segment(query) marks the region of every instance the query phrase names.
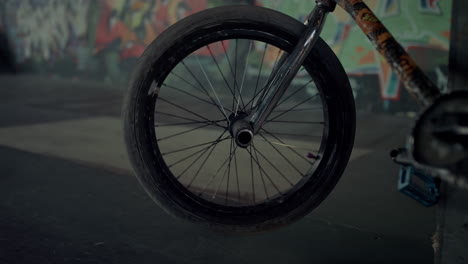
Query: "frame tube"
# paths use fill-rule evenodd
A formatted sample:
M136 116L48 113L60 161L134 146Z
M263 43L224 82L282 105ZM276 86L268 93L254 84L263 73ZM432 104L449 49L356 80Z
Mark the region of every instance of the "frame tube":
M397 74L410 94L419 102L426 107L432 104L441 94L438 88L425 74L416 64L405 50L395 39L376 16L362 0L333 0L341 7L352 16L361 29L370 40L379 52L385 58L392 68ZM331 0L317 0L318 4L322 1L327 2Z

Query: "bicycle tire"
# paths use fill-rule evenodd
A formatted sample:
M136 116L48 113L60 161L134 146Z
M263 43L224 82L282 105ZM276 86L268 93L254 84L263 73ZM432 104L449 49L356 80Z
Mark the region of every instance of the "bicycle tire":
M122 115L125 140L129 157L137 178L154 201L168 213L193 222L202 223L214 228L239 232L257 232L282 226L298 220L316 208L328 195L339 180L345 169L353 147L355 128L355 110L353 94L346 74L337 57L322 39L318 41L304 63L307 71L321 87L321 97L327 109L327 143L312 178L284 199L268 204L246 207L224 206L206 203L193 196L172 178L174 177L161 155L155 136L154 120L155 102L165 79L175 66L199 47L235 34L271 42L288 52L293 48L304 28L303 24L288 16L273 10L260 7L242 6L230 6L209 9L187 17L173 25L155 39L147 48L139 60L131 76L124 100Z

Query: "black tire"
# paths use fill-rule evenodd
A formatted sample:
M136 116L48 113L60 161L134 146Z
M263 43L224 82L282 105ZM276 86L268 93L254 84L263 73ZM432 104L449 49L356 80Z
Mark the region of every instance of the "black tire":
M300 22L276 11L260 7L238 6L230 6L210 9L185 18L169 28L150 44L140 59L131 77L123 106L123 117L124 133L129 156L137 177L153 200L169 213L188 220L207 224L211 227L227 229L231 231L252 232L275 228L295 221L306 215L320 204L335 186L345 169L353 147L355 128L355 109L353 96L346 73L336 56L323 40L319 40L306 60L304 66L318 88L326 122L323 129L322 140L320 147L321 155L312 172L307 172L307 181L301 180L301 186L292 188L280 198L268 200L259 204L255 204L255 196L251 206L233 206L227 205L230 178L227 178L226 205L207 202L192 193L177 181L163 158L157 142L154 122L155 102L162 90L161 86L171 71L179 62L196 49L212 42L235 37L250 38L267 42L289 52L297 41L304 27ZM260 175L261 166L257 162ZM229 162L233 159L231 155Z

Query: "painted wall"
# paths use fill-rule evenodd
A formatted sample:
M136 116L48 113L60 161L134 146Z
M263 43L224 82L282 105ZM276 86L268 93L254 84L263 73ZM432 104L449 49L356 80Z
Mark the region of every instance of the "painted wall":
M17 62L22 70L42 73L62 78L73 78L92 79L112 83L125 81L135 61L149 43L168 26L185 16L207 8L224 4L233 0L62 0L3 0L4 4L0 5L0 30L8 36L13 47ZM370 43L346 13L338 8L328 20L322 37L330 44L342 62L350 76L356 99L360 108L375 111L410 111L415 108L387 64L383 62ZM435 81L443 88L446 84L446 69L449 45L451 0L367 0L368 4L377 14L396 37L408 50ZM315 4L313 0L256 0L258 4L281 11L301 20Z
M161 32L169 25L191 13L206 9L208 5L207 0L156 0L152 1L138 0L103 0L99 1L79 0L6 0L5 11L6 30L15 47L17 61L25 70L36 71L66 77L99 79L108 82L119 82L125 80L130 69L137 57L141 55L145 47Z
M333 49L343 64L350 77L357 101L359 106L378 111L408 111L416 109L409 96L399 82L396 76L384 61L347 13L340 8L337 9L328 20L322 36ZM448 56L450 32L451 8L452 0L367 0L365 1L397 39L408 51L418 63L442 89L446 89ZM307 15L307 10L311 10L315 4L311 1L297 0L260 0L264 6L279 10L291 16L301 19Z

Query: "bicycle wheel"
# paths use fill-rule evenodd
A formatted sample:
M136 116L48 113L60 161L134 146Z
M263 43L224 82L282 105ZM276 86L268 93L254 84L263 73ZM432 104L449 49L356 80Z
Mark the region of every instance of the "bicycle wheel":
M257 231L277 227L301 218L320 204L335 186L346 166L353 146L355 127L355 114L354 101L348 79L336 56L323 40L318 41L285 94L251 144L244 148L236 144L231 134L231 126L238 118L249 114L266 93L264 86L282 53L291 51L304 26L294 19L275 11L258 7L234 6L210 9L185 18L160 35L145 51L132 75L123 108L124 133L129 156L138 178L150 196L167 212L189 220L236 231Z

